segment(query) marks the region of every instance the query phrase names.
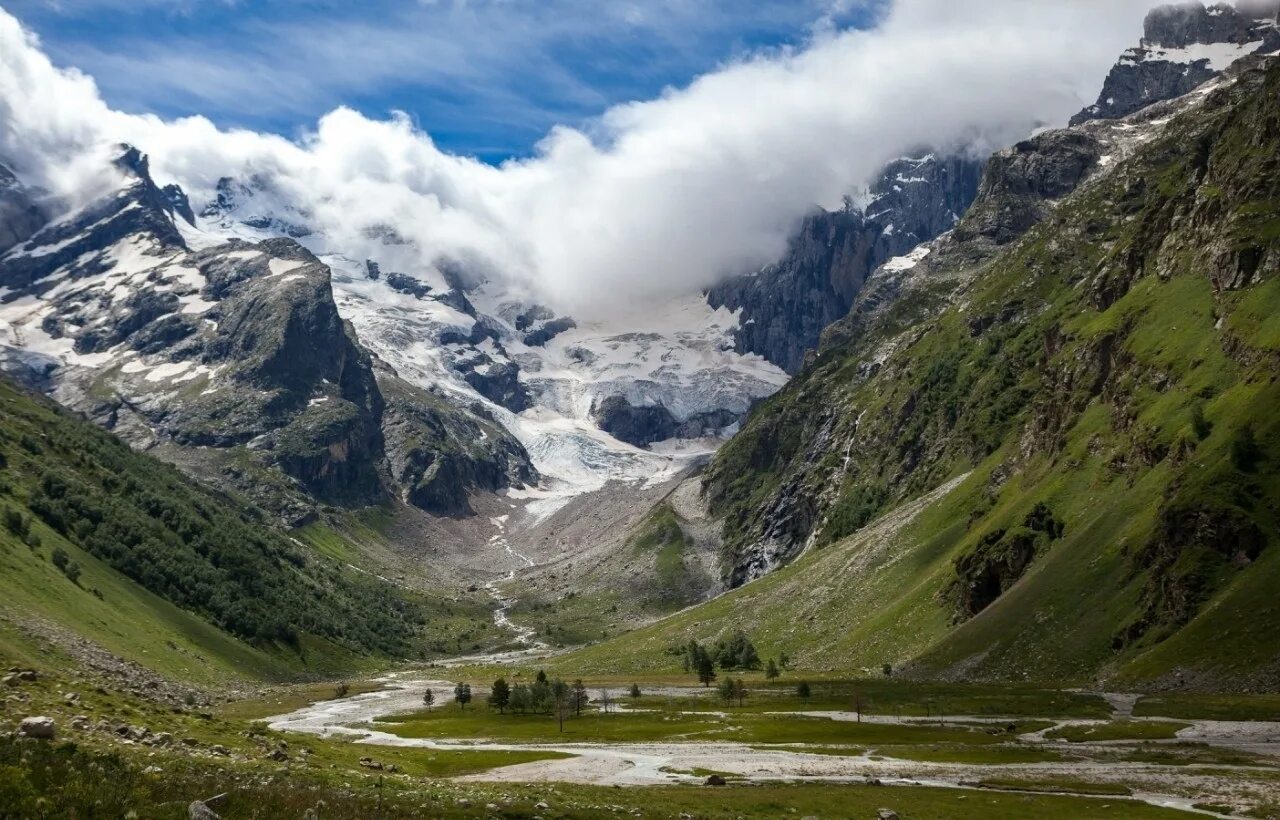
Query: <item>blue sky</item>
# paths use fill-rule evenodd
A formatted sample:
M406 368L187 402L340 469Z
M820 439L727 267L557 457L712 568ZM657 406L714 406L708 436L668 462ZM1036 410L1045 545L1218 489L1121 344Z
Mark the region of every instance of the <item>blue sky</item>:
M494 161L527 154L554 123L580 125L615 103L657 96L667 86L681 86L719 64L759 52L803 44L824 27L865 25L882 0L366 0L0 0L2 4L40 35L45 50L59 65L74 65L95 77L107 102L119 110L174 116L203 113L222 127L241 126L293 136L339 104L378 118L395 108L406 111L445 149Z

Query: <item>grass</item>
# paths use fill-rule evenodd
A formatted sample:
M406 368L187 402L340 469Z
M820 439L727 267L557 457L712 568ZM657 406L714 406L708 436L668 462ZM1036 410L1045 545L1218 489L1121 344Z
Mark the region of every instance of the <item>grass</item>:
M1008 791L1055 792L1084 795L1107 796L1131 796L1132 790L1122 784L1088 782L1065 778L1040 778L1034 779L1012 778L985 778L978 783L980 788Z
M1102 724L1066 726L1046 732L1045 737L1051 739L1060 739L1075 743L1132 740L1151 740L1175 738L1178 731L1190 727L1188 723L1153 721L1116 721Z
M289 713L318 702L339 698L338 686L346 686L345 696L354 696L384 689L385 685L374 681L362 681L348 684L336 683L325 683L305 684L272 691L251 699L234 701L222 707L219 714L230 719L257 720Z
M1128 762L1136 762L1175 766L1197 765L1208 766L1255 766L1276 767L1276 762L1272 759L1232 749L1217 747L1201 743L1162 743L1160 744L1144 744L1140 747L1125 754L1122 759Z
M886 757L925 762L982 765L1012 765L1037 763L1060 762L1067 758L1057 751L1039 746L1002 744L998 745L977 746L958 744L932 744L911 746L884 746L876 749L875 753Z
M1112 709L1101 696L1019 684L958 684L887 679L845 680L809 680L812 696L805 701L797 697L795 674L776 681L763 680L759 674L721 673L743 678L749 685L749 702L733 711L854 711L858 704L864 714L906 717L936 717L950 715L1076 718L1107 718ZM724 708L713 692L707 692L706 697L649 698L644 706L693 710ZM687 676L682 682L688 685L694 682Z
M1280 721L1280 694L1247 694L1235 695L1179 693L1142 697L1134 707L1135 716L1187 719Z
M792 744L796 743L873 745L964 744L983 746L998 744L1009 738L1007 734L991 734L985 729L951 725L876 724L797 715L777 715L732 711L726 715L687 713L665 710L604 714L592 709L566 720L562 732L555 720L545 715L504 715L482 708L460 709L454 706L380 720L378 725L399 736L411 738L483 738L501 741L559 742L731 741L752 744Z
M224 762L176 759L163 754L150 758L138 753L108 753L67 744L35 743L0 739L0 817L124 816L134 811L139 818L183 816L190 800L224 793L228 796L214 805L222 816L238 818L302 817L309 808L328 818L359 817L524 817L589 818L640 811L644 816L673 817L696 807L697 817L709 819L831 815L834 806L842 816L869 817L888 805L905 818L947 818L951 820L1065 820L1088 816L1132 820L1163 820L1193 815L1130 801L1108 801L1082 797L967 792L936 788L777 784L709 789L698 785L625 789L575 785L459 784L427 780L407 774L364 773L341 777L324 768L279 768L269 777ZM534 808L541 801L550 805L545 811ZM161 772L144 771L156 765Z

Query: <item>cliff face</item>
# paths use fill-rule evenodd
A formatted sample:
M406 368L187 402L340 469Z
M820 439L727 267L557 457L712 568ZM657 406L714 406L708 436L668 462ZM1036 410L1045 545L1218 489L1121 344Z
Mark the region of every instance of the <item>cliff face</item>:
M1182 96L1218 74L1235 60L1251 54L1272 54L1280 50L1280 32L1275 5L1258 4L1244 12L1224 2L1209 6L1197 2L1160 6L1146 16L1141 44L1125 52L1109 74L1097 102L1078 113L1070 122L1075 125L1095 119L1123 118L1151 104Z
M868 204L857 208L851 201L842 211L817 213L805 219L785 258L748 276L732 279L711 289L706 296L712 307L741 311L733 339L739 352L759 354L788 372L798 372L807 353L815 348L823 330L848 312L870 273L883 263L952 228L975 197L982 163L965 157L940 158L928 155L917 158L903 158L890 163L868 193Z

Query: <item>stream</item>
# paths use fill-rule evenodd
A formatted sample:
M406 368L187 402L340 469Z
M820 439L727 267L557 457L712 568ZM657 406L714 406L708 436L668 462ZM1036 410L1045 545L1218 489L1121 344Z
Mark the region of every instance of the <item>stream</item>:
M1079 761L993 765L923 762L882 757L872 749L854 757L809 754L801 749L765 749L742 743L719 741L677 741L606 743L551 743L403 738L375 727L375 719L419 710L424 689L431 688L440 704L449 701L454 684L450 681L390 675L382 679L388 689L319 703L268 720L271 729L330 737L346 737L359 744L439 750L555 751L574 755L569 758L519 764L458 778L459 782L562 782L601 785L638 786L701 782L703 778L691 774L696 769L731 773L751 782L794 781L901 784L966 789L982 779L1016 774L1104 783L1141 783L1170 790L1137 792L1130 798L1107 796L1108 800L1128 799L1207 816L1227 817L1192 807L1200 801L1175 794L1185 790L1221 791L1221 779L1186 766L1172 767L1143 763ZM1280 723L1189 721L1192 725L1177 738L1240 748L1265 748L1272 754L1280 753ZM528 656L527 651L458 660L470 662L491 662ZM864 721L914 723L915 719L864 715ZM855 720L857 715L848 712L812 712L836 720ZM993 720L985 716L948 716L948 722L981 722ZM1070 720L1058 725L1099 722Z

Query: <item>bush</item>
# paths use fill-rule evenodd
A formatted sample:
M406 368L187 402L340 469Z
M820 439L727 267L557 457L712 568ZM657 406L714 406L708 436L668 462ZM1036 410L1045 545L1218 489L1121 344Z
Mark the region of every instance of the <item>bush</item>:
M1239 430L1232 442L1232 462L1242 472L1251 473L1255 471L1262 454L1251 426L1246 425Z
M19 511L10 507L6 507L3 514L3 523L5 528L12 534L21 539L25 540L29 532L30 524L30 519Z
M55 567L61 571L65 572L69 562L69 555L60 547L56 547L51 556L51 560Z

